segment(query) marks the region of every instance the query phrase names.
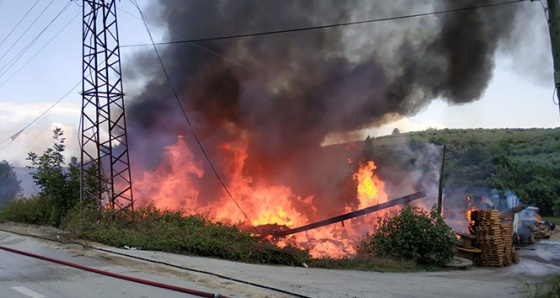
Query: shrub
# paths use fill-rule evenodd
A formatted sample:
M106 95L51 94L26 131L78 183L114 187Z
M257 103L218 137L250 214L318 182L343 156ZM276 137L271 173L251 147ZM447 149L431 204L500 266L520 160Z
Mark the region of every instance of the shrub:
M434 207L430 212L420 207L408 207L401 210L398 214L391 218L387 215L378 219L378 222L372 234L367 234L358 246L358 251L359 255L368 256L387 257L404 260L411 260L423 265L435 265L440 266L450 261L454 254L454 245L458 242L450 227L444 222L443 218L439 215Z
M260 263L290 265L300 265L310 259L308 251L289 246L281 248L273 244L252 236L247 232L240 231L235 225L214 222L200 215L185 215L179 211L172 211L160 210L154 207L145 207L135 210L134 221L125 213L115 213L115 210L106 209L100 212L92 205L85 206L80 209L76 208L70 212L63 222L63 227L68 231L85 239L103 243L117 247L129 246L145 250L152 250L183 254L211 257L255 263Z
M0 222L4 222L9 221L18 222L41 225L52 225L54 215L50 200L47 196L39 195L26 199L21 198L4 204L0 211Z
M68 211L78 204L80 197L80 172L79 165L76 158L72 157L67 169L65 165L63 153L65 149L63 132L59 127L52 131L54 143L52 147L44 151L42 156L30 151L27 158L31 163L30 168L36 171L32 174L35 184L39 186L41 190L39 194L40 197L46 197L49 202L48 210L43 210L43 212L48 212L50 216L49 222L41 223L58 227Z

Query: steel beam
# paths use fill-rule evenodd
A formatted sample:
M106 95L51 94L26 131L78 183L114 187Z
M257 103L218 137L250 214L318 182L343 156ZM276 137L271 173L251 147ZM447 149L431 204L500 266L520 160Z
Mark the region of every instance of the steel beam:
M277 237L281 237L317 228L345 220L364 215L381 210L402 204L406 204L418 199L425 197L425 193L421 191L409 195L391 200L387 202L376 205L355 211L320 221L296 228L282 231L273 232L273 236Z

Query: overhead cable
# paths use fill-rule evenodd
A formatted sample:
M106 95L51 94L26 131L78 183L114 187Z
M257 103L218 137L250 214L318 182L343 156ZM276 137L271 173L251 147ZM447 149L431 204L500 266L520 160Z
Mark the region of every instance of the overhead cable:
M0 46L8 39L15 30L23 21L29 14L33 9L39 2L39 0L36 0L36 1L32 6L25 14L23 17L21 17L19 21L12 29L2 41L0 41Z
M202 143L196 133L183 105L180 100L178 95L171 81L152 36L151 31L150 31L146 20L143 13L138 4L135 0L130 1L135 5L139 12L149 36L152 43L152 45L165 76L168 83L179 106L182 113L186 120L191 132L193 135L205 158L209 164L214 174L227 194L244 216L252 227L258 232L256 228L245 212L243 210L233 196L224 182L221 178L216 169L212 161L204 148Z
M51 1L27 28L12 45L0 58L0 62L10 51L21 39L24 36L46 11L52 4L54 1L55 0L51 0Z
M203 46L194 42L189 42L188 44L199 49L217 57L218 57L238 67L256 75L266 79L270 79L268 77L242 64L222 55ZM130 12L121 8L119 10L133 17L141 20L142 22L142 19ZM162 27L149 22L148 22L147 23L153 27ZM184 37L176 35L174 35L180 38L184 38Z
M324 29L348 26L397 20L413 18L450 13L466 11L500 6L523 2L526 0L511 0L509 1L458 8L436 11L421 13L399 16L381 18L358 21L340 23L317 26L306 27L287 29L241 34L203 38L197 38L173 41L158 42L154 45L167 45L198 42L215 41L251 37L289 33ZM152 46L152 44L134 44L130 45L121 45L121 47L129 47Z
M83 82L81 80L75 85L67 92L47 109L28 124L17 132L16 133L0 142L0 150L2 150L9 146L20 134L46 114L65 98L75 89Z
M62 14L62 13L71 5L69 1L50 22L40 31L38 35L37 35L17 54L13 57L12 58L4 67L0 68L0 77L2 76L10 70L15 64L31 47L47 30Z
M71 19L45 44L19 68L9 76L6 80L1 83L0 82L0 87L4 86L7 82L23 69L28 64L39 54L53 41L67 28L74 19L79 16L81 12L79 12ZM0 74L0 78L6 73L5 71L4 73Z

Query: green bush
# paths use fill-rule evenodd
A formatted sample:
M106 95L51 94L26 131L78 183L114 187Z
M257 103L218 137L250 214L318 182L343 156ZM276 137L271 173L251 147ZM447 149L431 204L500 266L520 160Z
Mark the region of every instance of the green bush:
M52 207L50 198L41 194L28 199L18 199L4 204L0 211L0 222L5 222L9 221L18 222L41 225L53 225L56 215Z
M408 207L401 210L398 214L393 217L385 216L378 219L378 222L372 234L367 233L358 247L358 255L368 256L387 257L403 260L411 260L423 265L434 265L441 266L451 260L454 255L454 245L458 243L451 229L433 207L430 212L420 207Z
M101 211L91 207L77 208L70 212L63 222L63 227L68 231L82 238L118 247L128 246L146 250L152 250L183 254L211 257L254 263L278 264L287 265L300 265L310 259L308 251L289 246L282 248L252 236L247 232L240 231L236 226L212 221L199 215L185 215L179 211L170 211L162 210L152 207L147 207L136 210L132 222L130 215L122 212L118 213L109 209Z
M32 176L35 183L40 189L39 197L46 199L49 203L45 210L40 211L49 214L49 221L40 223L51 225L56 227L60 226L62 220L66 215L68 211L73 209L80 201L80 171L77 159L73 157L67 167L65 163L63 153L65 149L63 132L59 127L52 131L54 143L52 147L44 151L42 156L30 151L27 158L31 163L30 169L34 169Z

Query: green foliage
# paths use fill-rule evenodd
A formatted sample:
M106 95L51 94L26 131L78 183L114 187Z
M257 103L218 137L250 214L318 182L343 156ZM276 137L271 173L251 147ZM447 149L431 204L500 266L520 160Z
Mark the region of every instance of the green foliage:
M79 166L76 158L72 158L66 169L63 154L65 148L64 141L63 132L60 128L56 128L53 132L54 145L46 150L40 156L35 153L29 152L27 160L31 161L31 168L36 170L33 176L35 184L39 186L41 190L39 196L48 201L50 207L48 212L50 215L50 220L44 224L59 226L63 217L79 202L80 194L80 187Z
M20 180L18 180L16 175L11 164L10 164L5 160L0 161L0 203L8 202L14 200L18 195L21 191Z
M525 283L523 289L527 297L532 298L556 298L560 296L560 275L554 275L549 277L547 281L534 284Z
M366 235L358 248L359 256L355 259L334 260L330 259L311 260L307 251L291 247L280 248L270 243L260 241L249 234L240 231L236 226L213 222L200 216L186 216L179 212L160 211L154 208L144 208L135 212L135 222L131 221L130 215L109 210L100 211L96 202L79 202L79 168L74 158L67 167L63 159L64 141L61 130L57 129L54 136L55 144L41 155L30 153L29 159L36 171L33 177L41 189L40 195L28 200L15 200L0 212L0 221L15 221L39 224L61 225L66 229L83 238L120 247L125 245L145 249L223 258L239 261L294 265L300 265L305 262L312 266L318 267L390 271L414 271L415 263L441 265L453 255L452 248L456 240L450 229L434 210L428 211L415 208L404 209L394 218L382 218L372 234ZM560 129L498 130L482 130L432 129L424 132L400 133L374 139L368 138L364 145L364 157L376 160L380 177L397 181L410 170L417 170L419 164L425 164L422 157L431 154L430 150L441 147L425 145L429 143L445 145L448 150L444 178L446 188L476 189L480 187L514 191L525 203L536 203L543 215L560 214ZM98 192L96 181L88 181L85 187ZM437 157L429 163L440 165Z
M282 248L267 242L263 242L246 232L242 232L235 226L211 221L199 215L185 215L180 212L165 211L150 207L142 208L134 212L135 221L130 221L130 215L123 213L117 213L113 210L106 210L101 213L101 221L96 220L99 210L92 205L76 208L66 219L63 226L68 230L86 239L120 247L128 246L144 249L218 258L255 263L291 265L300 265L310 258L308 251L289 246Z
M464 138L470 137L466 143L461 141L448 145L449 152L444 177L447 190L462 187L472 190L479 188L496 189L500 191L512 190L525 204L536 204L543 215L552 215L554 211L560 212L560 206L555 209L554 206L559 204L560 194L560 160L558 156L560 130L542 130L533 129L531 130L460 130Z
M51 204L51 200L45 195L40 195L27 199L21 198L7 203L0 211L0 222L5 222L10 221L41 225L51 225L52 223L51 219L55 215L52 213L54 210Z
M421 207L408 207L401 210L398 214L393 217L386 215L378 220L378 222L372 234L367 234L361 242L358 248L359 255L365 256L388 257L398 259L415 261L420 264L441 266L450 261L454 254L454 246L458 243L451 229L433 207L430 213Z
M375 160L379 168L378 173L382 178L394 181L395 169L399 169L404 173L411 171L418 158L426 155L422 151L425 144L430 143L447 146L445 169L443 176L446 194L458 189L466 193L475 193L480 189L495 189L500 192L513 191L525 204L535 204L545 216L555 215L560 216L560 153L560 128L554 129L446 129L404 133L365 140L365 157Z

